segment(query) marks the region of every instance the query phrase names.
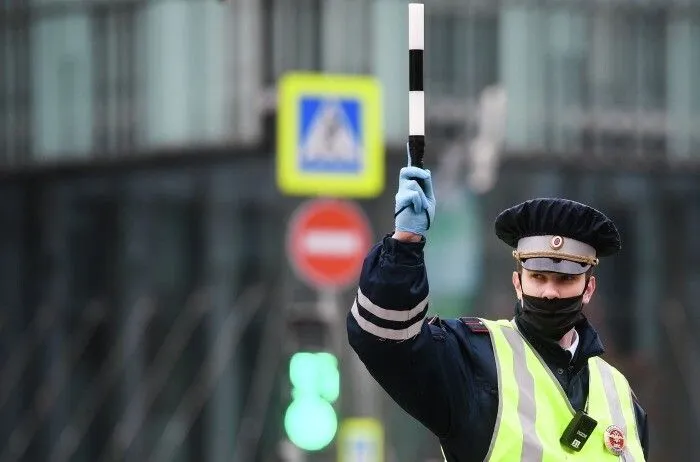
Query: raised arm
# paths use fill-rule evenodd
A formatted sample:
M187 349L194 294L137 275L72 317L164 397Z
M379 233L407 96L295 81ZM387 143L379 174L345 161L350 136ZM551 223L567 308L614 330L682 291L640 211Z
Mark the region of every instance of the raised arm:
M461 407L456 401L463 391L457 357L459 351L456 340L438 325L431 325L425 320L428 309L429 286L423 256L425 241L424 236L434 215L435 203L429 171L412 167L401 169L399 192L396 196L396 232L373 247L365 259L360 278L357 295L347 319L347 330L350 344L376 381L402 408L438 436L443 438L449 432L452 409ZM418 185L414 178L424 179L425 193Z

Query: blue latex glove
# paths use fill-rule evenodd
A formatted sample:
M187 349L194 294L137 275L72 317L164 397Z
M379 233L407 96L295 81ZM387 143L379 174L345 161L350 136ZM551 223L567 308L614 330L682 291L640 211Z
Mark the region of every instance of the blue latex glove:
M395 230L409 232L421 235L425 235L434 219L436 204L432 183L430 170L418 168L410 165L410 156L409 165L400 170L399 187L395 197ZM424 191L420 186L417 179L422 180Z

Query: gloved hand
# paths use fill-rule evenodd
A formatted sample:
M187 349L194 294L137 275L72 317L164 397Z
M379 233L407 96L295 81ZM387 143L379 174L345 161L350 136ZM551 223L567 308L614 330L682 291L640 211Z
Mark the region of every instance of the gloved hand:
M409 164L400 170L398 191L395 197L395 230L410 232L416 234L425 235L434 219L436 203L434 195L430 170L415 167L410 165L410 155ZM420 186L417 180L421 180L424 190Z

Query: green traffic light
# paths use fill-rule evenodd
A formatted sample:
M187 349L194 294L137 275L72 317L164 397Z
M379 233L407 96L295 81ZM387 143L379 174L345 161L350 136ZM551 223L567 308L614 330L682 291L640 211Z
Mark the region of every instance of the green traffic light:
M289 374L292 385L292 401L285 413L284 420L284 427L289 438L297 447L309 451L318 451L330 444L337 432L338 420L335 410L331 403L338 399L340 381L337 358L332 354L323 352L319 353L299 352L292 356L289 366Z
M284 419L284 426L289 439L299 448L309 451L315 451L323 449L334 439L338 425L337 415L331 404L321 398L309 396L304 396L293 401L287 409Z

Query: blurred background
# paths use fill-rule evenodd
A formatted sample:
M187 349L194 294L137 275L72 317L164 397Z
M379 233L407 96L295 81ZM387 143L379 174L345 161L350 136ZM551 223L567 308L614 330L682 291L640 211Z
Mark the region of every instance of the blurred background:
M442 459L435 438L398 408L366 373L347 343L344 320L355 294L358 263L370 244L392 230L394 197L408 133L407 1L395 0L1 0L0 13L0 461L434 462ZM432 0L425 7L426 166L434 171L439 209L427 249L432 315L501 317L513 313L512 254L493 234L492 221L501 209L531 197L557 195L589 203L611 215L621 230L624 251L600 265L598 291L587 313L602 334L609 361L625 372L651 419L651 461L700 460L700 339L700 314L700 2L675 0L536 1ZM330 214L315 198L335 197ZM319 75L328 85L323 96L316 93Z

